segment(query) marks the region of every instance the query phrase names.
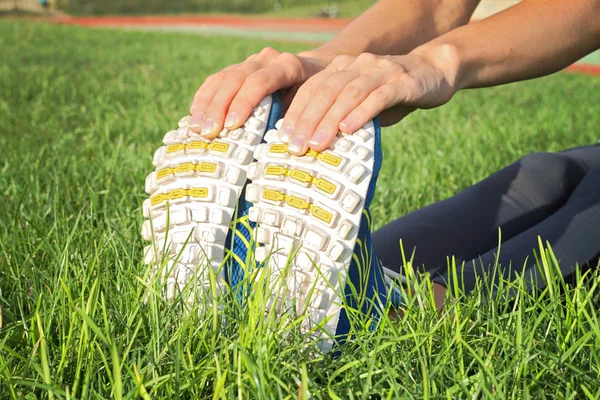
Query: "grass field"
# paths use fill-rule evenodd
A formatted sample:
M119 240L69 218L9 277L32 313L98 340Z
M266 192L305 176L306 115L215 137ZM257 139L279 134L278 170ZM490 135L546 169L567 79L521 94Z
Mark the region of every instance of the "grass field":
M532 295L522 292L514 299L485 302L477 294L451 302L439 317L432 305L427 278L420 279L402 318L382 320L375 331L363 330L337 356L319 355L314 344L305 344L301 335L281 321L263 321L261 307L225 305L225 321L213 309L186 313L181 302L169 303L156 294L144 305L146 267L141 263L143 243L139 235L145 176L151 169L151 156L165 134L187 110L194 91L208 74L261 49L267 42L153 33L105 31L0 20L0 286L0 398L309 398L570 398L600 398L600 323L595 309L600 303L597 273L568 287L557 276L545 291ZM548 78L491 89L460 93L449 105L438 110L415 113L399 125L384 131L385 159L373 210L376 226L452 194L530 152L555 150L595 142L600 138L600 115L597 106L600 78L562 73ZM541 258L550 276L555 266L550 255ZM300 46L268 44L294 51Z
M346 0L341 2L325 1L319 4L310 4L299 6L292 6L286 7L280 10L273 11L266 13L267 15L283 17L313 17L320 14L324 8L335 3L339 8L339 13L338 17L347 18L355 18L376 2L373 0Z
M339 0L335 1L327 0L240 0L225 2L217 0L179 0L170 2L152 1L125 0L97 1L93 2L82 0L71 0L63 3L58 8L69 14L88 15L158 14L163 15L168 14L197 13L204 14L237 13L241 15L268 15L290 17L313 17L319 15L327 6L338 5L338 17L355 17L372 5L377 0Z

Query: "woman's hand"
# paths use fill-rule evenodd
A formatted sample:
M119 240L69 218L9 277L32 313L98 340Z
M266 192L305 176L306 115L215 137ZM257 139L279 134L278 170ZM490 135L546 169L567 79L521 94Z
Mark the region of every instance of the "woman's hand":
M208 139L216 137L224 126L229 129L236 129L245 122L253 108L266 96L280 89L290 88L292 92L311 76L325 68L331 59L317 52L306 52L296 55L289 53L283 53L271 48L265 48L260 53L250 56L243 62L229 67L208 77L196 93L190 109L192 116L190 128Z
M282 139L289 142L289 149L293 154L302 155L310 148L320 152L331 144L339 129L346 133L351 133L359 129L380 113L382 125L395 124L417 108L431 108L439 106L449 101L456 91L455 84L457 59L450 48L441 48L425 55L416 52L402 56L381 56L365 53L357 57L339 56L325 69L307 80L300 88L294 98L286 114L282 128Z

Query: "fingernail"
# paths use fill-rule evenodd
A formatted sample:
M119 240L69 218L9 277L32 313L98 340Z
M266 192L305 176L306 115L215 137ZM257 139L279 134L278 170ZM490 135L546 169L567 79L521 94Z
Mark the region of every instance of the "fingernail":
M354 124L354 119L350 117L348 117L343 120L339 123L340 130L348 132Z
M193 104L191 104L189 110L190 108L190 114L192 114L194 109L196 109L196 106Z
M309 143L310 146L319 146L323 144L325 140L326 136L324 132L319 130L317 130L313 135Z
M295 135L297 136L292 137L288 145L288 150L292 153L296 154L300 154L304 152L306 150L304 149L306 141L304 137Z
M201 128L202 124L204 120L204 115L203 113L193 114L192 116L189 127L194 131L199 131Z
M287 124L280 130L279 137L283 142L289 142L289 141L294 129L292 125L288 124Z
M238 122L238 118L236 113L234 112L230 112L227 116L225 120L224 127L228 128L232 128L236 126Z
M205 120L201 131L201 136L206 136L212 134L214 130L214 123L213 119L209 118Z

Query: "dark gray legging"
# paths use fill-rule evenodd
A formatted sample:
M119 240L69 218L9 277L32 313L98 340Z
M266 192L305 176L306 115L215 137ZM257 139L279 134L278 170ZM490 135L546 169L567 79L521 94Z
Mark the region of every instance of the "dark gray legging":
M532 281L543 287L543 280L539 278L532 251L538 248L538 236L550 243L559 262L563 276L571 275L576 264L583 266L596 260L600 254L600 144L569 149L558 153L533 153L452 197L411 213L388 224L373 234L373 242L377 255L387 268L402 273L399 241L402 240L407 258L415 250L413 266L419 266L430 272L436 282L447 285L452 275L448 270L447 257L455 256L459 268L457 272L465 292L472 291L477 277L490 272L490 268L495 262L500 227L502 240L499 258L506 279L512 279L525 268ZM464 260L464 270L461 265Z

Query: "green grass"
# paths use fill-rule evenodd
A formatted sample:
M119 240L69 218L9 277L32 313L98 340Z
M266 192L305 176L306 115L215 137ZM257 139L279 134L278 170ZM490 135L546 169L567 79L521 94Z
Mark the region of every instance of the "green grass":
M385 318L375 331L359 330L352 345L344 347L338 357L319 355L314 344L305 345L299 332L280 321L263 319L260 297L239 308L226 298L222 319L211 309L186 311L183 302L168 303L153 293L145 305L147 267L141 263L143 243L139 234L144 177L151 169L151 157L164 132L172 128L188 108L193 93L207 75L262 48L267 42L155 33L103 31L33 23L0 21L0 277L0 398L306 398L310 395L319 398L598 398L600 349L598 274L567 287L557 275L547 289L533 296L520 291L516 298L485 302L479 292L450 304L440 316L432 308L427 278L421 278L402 318L392 320ZM600 78L563 73L544 79L484 90L460 93L449 105L437 110L415 113L397 126L384 130L385 161L372 214L378 226L417 208L449 196L531 151L550 151L597 141L600 115L593 107L600 91ZM551 276L556 267L549 252L543 264ZM269 44L294 52L300 46Z
M310 4L294 6L288 6L280 10L267 12L265 15L281 17L313 17L319 15L327 5L329 6L335 3L339 8L339 13L338 17L345 18L353 18L358 16L376 2L375 0L346 0L338 2L330 1L326 1L316 4Z
M236 13L242 15L266 15L290 17L313 17L319 15L325 7L335 4L339 6L339 17L354 17L359 15L377 0L235 0L231 1L209 0L179 0L175 2L162 1L128 0L104 0L100 1L76 0L63 1L58 0L58 8L70 14L97 15L150 14L177 14L196 13L207 14Z

